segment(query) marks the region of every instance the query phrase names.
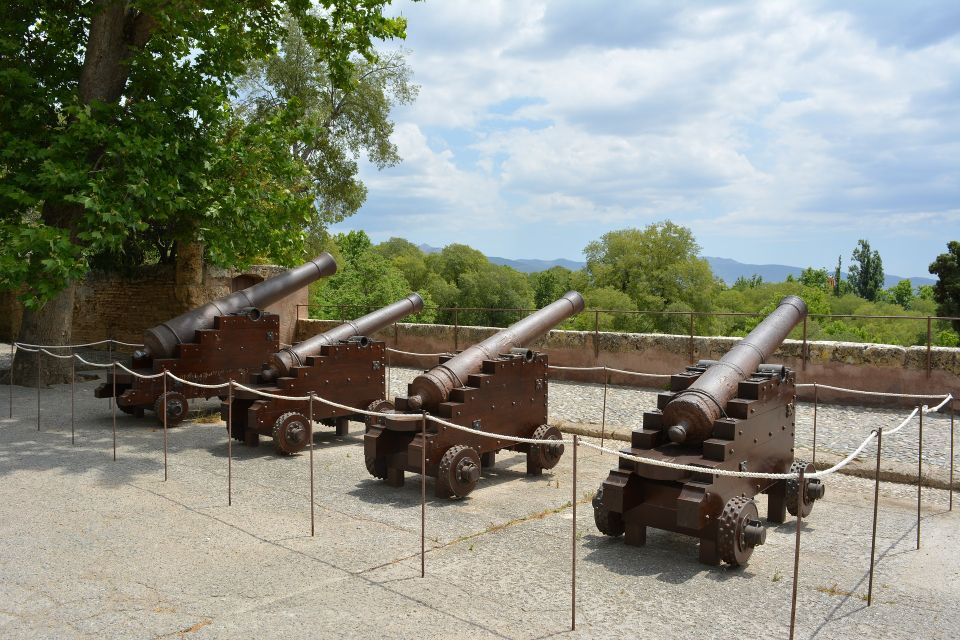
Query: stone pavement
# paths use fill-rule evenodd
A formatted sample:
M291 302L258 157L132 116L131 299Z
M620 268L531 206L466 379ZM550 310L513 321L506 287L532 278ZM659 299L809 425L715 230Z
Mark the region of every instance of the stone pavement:
M588 499L615 461L585 448L579 454L577 533L577 632L570 634L571 471L569 447L559 467L539 478L526 478L522 455L503 454L467 500L435 500L428 480L426 579L419 578L420 478L412 475L403 489L389 488L367 476L362 460L362 425L354 422L349 437L318 426L314 459L316 474L316 537L309 537L309 455L277 458L270 447L233 447L233 506L227 506L227 444L223 424L190 423L169 431L170 481L163 482L162 433L151 420L118 414L118 461L113 462L109 402L92 398L93 381L77 385L77 446L70 446L68 385L42 391L40 433L36 431L35 390L14 386L14 419L8 419L4 387L0 396L0 636L7 638L300 638L357 637L479 638L606 637L726 638L737 635L786 637L788 631L795 520L774 528L743 570L698 565L696 543L682 536L651 530L646 548L630 548L595 531ZM953 613L960 588L959 511L947 513L945 491L924 490L922 549L915 551L915 486L882 485L874 607L863 602L869 561L872 482L836 475L827 479L827 493L803 527L797 638L951 638L960 636L960 618Z

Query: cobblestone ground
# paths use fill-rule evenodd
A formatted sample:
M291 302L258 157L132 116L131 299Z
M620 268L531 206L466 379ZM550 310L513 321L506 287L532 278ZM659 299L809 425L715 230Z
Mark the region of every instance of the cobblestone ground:
M910 414L910 410L899 408L891 409L853 405L820 404L817 410L817 449L845 456L855 449L872 430L877 428L892 429ZM581 423L600 424L603 413L603 385L558 381L550 382L549 419ZM610 385L607 390L606 421L607 426L632 428L641 425L643 412L656 407L657 390ZM950 419L948 414L938 413L924 416L924 445L923 458L925 463L949 468L950 434ZM884 440L884 458L908 463L917 461L919 421L915 418L895 436ZM803 402L797 408L797 443L812 447L814 404ZM421 370L395 367L391 369L391 390L394 395L405 392L406 386ZM872 444L865 453L875 450Z

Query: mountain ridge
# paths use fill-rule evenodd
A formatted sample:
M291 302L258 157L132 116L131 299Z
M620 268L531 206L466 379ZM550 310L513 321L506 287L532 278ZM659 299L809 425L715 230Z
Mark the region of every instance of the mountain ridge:
M788 275L798 278L804 268L778 264L759 264L743 263L729 258L704 256L715 275L731 286L739 277L750 278L757 274L766 282L781 282L786 280ZM492 264L508 266L524 273L532 273L546 270L556 266L561 266L571 270L579 270L585 266L585 262L560 258L552 260L536 259L513 259L496 256L486 256ZM884 274L884 288L890 288L905 279L910 281L913 287L936 284L936 279L927 277L904 277L892 274ZM422 244L418 246L425 253L436 253L442 249Z

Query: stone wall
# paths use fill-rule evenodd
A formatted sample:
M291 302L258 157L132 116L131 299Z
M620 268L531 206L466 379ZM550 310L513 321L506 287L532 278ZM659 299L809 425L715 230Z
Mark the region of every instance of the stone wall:
M140 268L135 274L124 276L93 271L77 286L74 308L72 343L94 342L111 337L124 342L140 343L145 329L163 322L188 310L176 283L174 268L170 265L157 265ZM206 267L203 272L202 282L195 286L190 299L209 301L233 292L234 282L248 284L283 272L285 268L272 265L255 265L243 272ZM292 343L296 325L297 305L309 302L305 287L265 310L280 314L280 341L286 343ZM9 318L19 318L20 308L11 295L8 299L0 296L0 317L9 324L6 308L11 308ZM6 340L10 333L9 325L0 324L0 340Z
M803 343L788 339L769 361L786 365L797 371L797 381L872 391L913 394L960 394L960 348L935 347L931 349L931 371L926 370L927 348L839 342L809 342L807 363L802 360ZM569 331L553 331L531 346L549 354L551 365L581 367L605 366L625 370L659 374L671 374L700 359L719 359L740 339L729 337L695 337L691 343L689 336ZM374 336L396 349L420 353L434 353L463 348L480 341L496 332L493 328L398 323ZM906 399L897 401L877 397L851 396L820 388L817 395L824 402L841 401L862 404L913 406L918 401ZM300 319L297 324L296 340L302 340L338 324L334 321ZM664 387L665 380L610 373L612 384ZM602 382L602 372L554 371L551 376L560 379ZM391 364L428 368L435 363L435 359L391 354ZM800 390L801 399L812 399L813 389Z

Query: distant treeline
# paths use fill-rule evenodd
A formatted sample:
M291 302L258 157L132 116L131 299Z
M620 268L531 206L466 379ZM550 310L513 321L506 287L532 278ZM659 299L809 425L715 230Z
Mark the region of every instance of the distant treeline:
M314 285L311 292L311 318L352 318L418 291L428 307L411 321L467 325L506 326L525 314L510 309L539 309L573 288L584 295L588 310L605 310L598 314L588 311L564 323L561 328L628 332L689 333L691 311L708 313L695 317L695 334L743 336L788 293L802 296L813 315L938 316L934 285L913 289L906 279L890 289L882 289L883 270L879 255L864 240L853 250L848 279L842 279L840 262L834 270L806 268L799 278L776 283L742 277L729 286L714 275L689 229L666 220L643 228L612 231L585 246L586 266L576 272L560 266L527 275L510 267L492 264L483 253L463 244L452 244L428 255L407 239L393 238L375 246L362 230L328 237L324 248L336 255L340 269L335 276ZM888 343L907 346L927 344L927 320L812 318L807 327L809 339ZM959 346L957 329L947 322L933 322L932 341L937 346ZM756 314L751 316L722 316L731 312Z

